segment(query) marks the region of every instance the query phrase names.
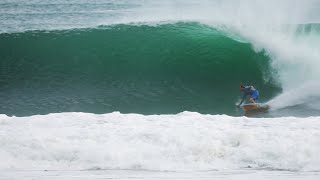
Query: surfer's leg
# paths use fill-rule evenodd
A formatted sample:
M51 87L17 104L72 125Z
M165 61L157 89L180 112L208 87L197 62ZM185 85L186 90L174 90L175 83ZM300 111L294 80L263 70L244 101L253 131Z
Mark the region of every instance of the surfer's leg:
M251 96L250 98L250 102L255 103L255 99L256 101L259 97L259 93L258 90L255 90Z
M258 90L255 90L255 99L254 97L255 100L259 99L260 95Z

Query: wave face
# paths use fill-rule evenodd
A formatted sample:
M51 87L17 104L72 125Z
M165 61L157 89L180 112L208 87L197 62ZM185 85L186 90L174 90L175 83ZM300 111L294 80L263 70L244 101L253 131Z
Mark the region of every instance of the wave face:
M179 23L171 25L163 25L155 27L145 26L120 25L95 29L89 29L65 31L35 31L0 35L1 49L1 69L2 75L0 101L5 104L0 113L19 115L40 114L65 111L75 111L101 113L114 111L144 113L175 113L187 110L208 113L225 113L234 114L234 104L239 98L238 84L244 79L259 87L264 87L262 100L272 97L277 90L270 81L266 81L269 70L269 58L263 53L256 53L248 43L239 42L214 29L196 23Z
M14 117L0 116L0 139L1 147L0 156L2 160L0 164L0 169L5 170L81 170L104 169L118 169L164 171L193 171L253 169L303 171L320 171L319 145L320 127L320 117L308 118L258 118L233 117L224 115L202 115L197 113L185 112L175 115L157 115L145 116L137 114L123 114L115 113L99 115L82 113L64 113L25 117Z
M235 2L231 0L199 0L177 1L131 0L108 1L98 0L89 3L83 0L61 1L12 0L0 2L0 33L1 59L0 100L7 105L0 107L0 113L21 116L54 112L77 111L100 113L106 113L116 111L142 113L176 113L186 110L204 113L239 115L233 105L239 101L238 86L240 82L254 85L261 91L261 102L269 101L275 116L291 115L298 116L319 115L320 90L319 77L320 40L319 36L320 4L317 0L284 0L256 1L246 0Z

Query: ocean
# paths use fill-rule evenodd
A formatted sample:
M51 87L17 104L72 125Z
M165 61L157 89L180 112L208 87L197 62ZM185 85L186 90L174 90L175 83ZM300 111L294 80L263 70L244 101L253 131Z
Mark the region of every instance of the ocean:
M245 0L241 1L223 0L95 0L91 1L79 0L0 0L0 179L93 179L106 178L129 179L203 179L212 178L235 179L292 179L318 179L320 175L320 86L319 80L320 72L320 2L316 0L269 0ZM258 89L261 97L257 102L269 104L270 108L267 112L249 113L235 106L242 100L239 84L252 85Z

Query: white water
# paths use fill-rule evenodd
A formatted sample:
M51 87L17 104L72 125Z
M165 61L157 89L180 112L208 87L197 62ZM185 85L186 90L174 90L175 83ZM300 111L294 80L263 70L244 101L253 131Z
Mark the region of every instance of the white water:
M248 170L226 171L216 171L194 172L169 172L153 171L119 170L101 170L79 171L70 171L64 170L62 171L5 171L1 172L0 180L25 180L23 179L30 180L88 180L88 179L93 180L109 179L126 180L131 179L138 180L142 179L144 180L148 179L153 180L162 180L166 179L171 180L182 180L186 179L191 180L225 179L232 180L246 180L250 179L259 180L303 180L319 180L320 172L298 172L276 171L261 171Z
M147 116L136 114L122 114L115 112L109 114L99 115L83 113L64 113L23 117L8 117L4 115L0 115L0 170L77 170L100 169L119 169L169 171L231 170L247 168L272 170L309 171L320 171L320 117L308 118L266 118L258 119L242 117L232 117L224 115L202 115L197 113L185 112L174 115L155 115Z

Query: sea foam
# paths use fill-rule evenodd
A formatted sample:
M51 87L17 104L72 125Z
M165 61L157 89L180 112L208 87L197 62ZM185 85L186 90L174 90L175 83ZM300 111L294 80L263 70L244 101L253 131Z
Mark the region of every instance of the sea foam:
M192 112L184 112L174 115L156 115L122 114L118 112L100 115L85 113L63 113L22 117L9 117L5 115L0 115L0 170L64 170L113 169L124 169L166 171L229 170L247 168L269 169L301 171L320 171L320 117L298 118L293 117L273 118L258 118L236 117L224 115L204 115Z

